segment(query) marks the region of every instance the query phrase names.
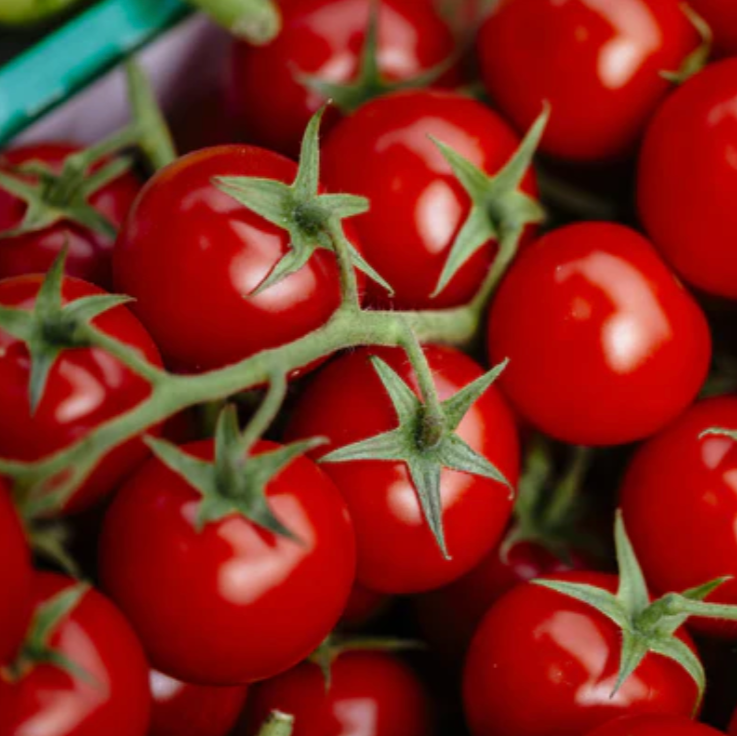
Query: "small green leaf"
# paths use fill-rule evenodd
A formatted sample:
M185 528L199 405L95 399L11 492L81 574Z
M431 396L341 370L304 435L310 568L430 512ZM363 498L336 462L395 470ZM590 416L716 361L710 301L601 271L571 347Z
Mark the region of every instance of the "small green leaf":
M534 584L545 587L582 602L594 608L623 629L629 628L630 623L629 616L619 600L611 593L598 587L582 583L574 583L552 579L537 579L532 581Z
M29 400L30 412L33 417L43 396L50 372L62 351L62 350L40 345L36 349L33 342L29 346L31 361L29 383Z
M405 446L405 432L399 429L382 434L335 449L321 458L319 463L340 463L344 462L376 460L385 461L402 461L406 455Z
M421 404L419 400L410 388L392 368L383 360L375 356L371 356L370 360L384 387L389 396L397 415L400 424L412 421L416 416Z
M58 627L78 606L90 588L88 584L78 583L64 589L51 598L39 605L34 614L30 629L29 643L32 649L46 649L52 636Z
M471 408L497 379L506 368L510 359L505 359L482 376L466 386L447 400L442 404L445 415L452 429L457 429L462 420Z
M646 582L640 566L626 531L621 511L617 510L615 521L615 540L618 566L619 570L619 586L617 597L626 609L633 615L637 615L650 606L650 600Z
M440 464L432 460L426 460L421 457L414 457L406 461L411 478L415 487L424 517L437 542L443 557L447 560L451 559L446 543L442 517L442 503L440 489L441 468Z
M443 466L453 470L488 478L504 485L510 490L510 498L514 497L514 488L503 474L487 459L475 451L456 435L449 435L441 444L438 454L439 459Z
M698 693L692 713L694 717L699 711L706 687L706 678L703 666L695 653L680 639L673 637L655 639L650 644L650 651L665 657L677 663L686 671L696 684Z
M647 643L640 637L633 634L625 628L622 632L622 646L620 656L620 663L617 680L610 696L612 699L622 686L640 665L650 649Z
M289 185L279 181L269 179L250 177L220 176L213 179L214 185L223 192L248 209L254 212L271 223L280 227L284 226L292 199L292 191Z

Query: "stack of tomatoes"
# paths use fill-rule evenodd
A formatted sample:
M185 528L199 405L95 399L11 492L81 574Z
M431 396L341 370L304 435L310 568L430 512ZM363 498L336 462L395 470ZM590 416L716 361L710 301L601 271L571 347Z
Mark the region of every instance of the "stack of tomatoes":
M147 177L136 162L103 148L90 153L61 140L9 148L0 159L0 736L278 736L287 732L264 724L273 710L292 715L294 736L705 736L726 731L736 705L737 561L737 3L731 0L313 0L281 0L282 32L265 46L232 40L218 115L226 114L232 138L188 153ZM71 447L100 448L106 449L70 492L57 496L67 470L45 471ZM362 313L422 331L415 352L393 333L380 341L362 338ZM277 354L289 362L282 406L263 422L276 384L249 378ZM215 403L187 402L187 387L208 383L232 387ZM165 400L187 410L162 413L142 431L135 422L140 412ZM340 318L344 350L320 348ZM319 154L305 133L322 115ZM344 221L325 217L348 203ZM346 303L356 285L361 308Z

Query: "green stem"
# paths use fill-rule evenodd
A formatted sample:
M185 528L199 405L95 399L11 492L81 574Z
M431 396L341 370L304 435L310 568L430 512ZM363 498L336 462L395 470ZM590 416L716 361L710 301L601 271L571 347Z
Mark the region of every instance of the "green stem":
M332 217L327 224L328 232L331 239L338 264L342 294L342 308L355 312L361 311L356 272L348 250L348 246L341 221Z
M188 0L191 4L207 13L217 23L236 36L240 37L254 44L266 44L277 36L281 29L281 16L277 5L271 0Z
M573 457L564 477L557 486L545 514L545 527L552 529L559 528L569 516L579 494L590 465L592 457L591 447L576 446L573 450Z
M267 720L258 732L258 736L291 736L293 731L294 717L290 715L277 711L273 711Z
M262 437L277 415L283 403L287 389L287 380L285 374L279 374L271 380L265 397L243 433L237 447L236 456L240 458L247 454L258 439Z

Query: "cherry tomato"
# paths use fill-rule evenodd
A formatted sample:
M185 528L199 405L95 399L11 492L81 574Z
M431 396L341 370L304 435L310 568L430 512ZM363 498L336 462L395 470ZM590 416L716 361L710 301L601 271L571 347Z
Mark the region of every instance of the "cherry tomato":
M149 384L103 350L96 348L79 348L62 352L50 372L43 395L33 416L30 412L28 389L30 366L28 349L21 340L0 329L0 421L0 457L32 462L68 446L105 422L137 405L151 393ZM133 438L108 453L82 486L65 505L65 511L80 511L108 492L149 453L139 438ZM157 349L141 325L125 306L118 306L94 318L93 322L101 331L138 350L152 363L161 364ZM0 305L28 310L32 309L44 277L38 275L16 277L0 282ZM102 294L101 289L81 280L64 276L62 287L62 302L67 303L88 296Z
M234 725L244 705L247 693L247 686L217 687L195 685L178 681L152 669L150 675L150 685L153 702L150 728L147 736L226 736Z
M264 46L252 46L244 42L234 42L231 50L229 92L235 110L251 141L293 157L297 155L303 131L312 115L326 102L326 98L299 79L302 74L335 84L350 83L356 79L373 0L295 0L283 7L283 29L273 42ZM455 50L451 31L434 11L424 3L408 3L401 0L383 0L378 6L379 18L378 62L380 74L390 81L409 80L450 59ZM450 86L461 80L456 69L442 76L442 82Z
M383 288L373 283L367 285L369 302L375 306L405 309L443 308L468 303L478 290L496 254L497 244L490 242L470 258L436 297L432 297L454 242L471 209L471 199L454 175L450 165L430 136L449 146L488 174L496 173L511 157L521 141L500 117L476 101L450 92L420 90L396 93L372 101L336 126L324 144L323 175L328 186L335 191L344 191L368 197L371 203L370 211L354 220L365 257L394 289L396 295L390 300ZM529 171L521 188L528 194L536 194L534 175Z
M0 735L5 736L129 736L146 736L150 713L150 698L147 679L148 670L140 645L127 622L106 598L94 590L88 590L74 609L57 623L48 645L81 671L74 673L50 663L34 663L24 670L16 682L0 678ZM39 572L33 582L35 605L39 606L77 583L69 577Z
M55 224L35 232L4 238L0 241L0 278L47 271L61 250L67 248L66 272L107 289L112 286L111 257L113 242L110 238L74 222L63 220ZM124 173L94 193L90 198L89 203L110 221L113 226L120 227L141 187L135 175L131 173ZM66 157L81 150L75 146L63 143L47 143L19 147L0 154L0 171L35 162L46 164L58 173ZM0 187L0 233L18 227L21 223L27 207L25 203Z
M690 79L663 104L649 127L641 150L637 187L638 207L645 227L664 257L686 281L710 293L733 299L737 298L737 257L734 252L732 234L737 227L737 212L733 206L737 192L737 170L734 159L737 148L737 110L733 102L737 93L737 58L712 65Z
M399 658L384 652L349 651L341 654L331 663L331 686L326 687L324 675L319 666L308 661L277 677L259 684L254 689L248 705L247 734L255 736L269 713L275 709L295 716L294 736L429 736L433 733L429 699L417 677Z
M31 555L22 524L16 511L8 488L5 482L0 479L0 590L4 591L0 599L0 666L9 663L20 645L30 619L31 611L31 591L33 572L31 564Z
M423 516L414 485L404 462L367 461L363 462L324 463L323 468L335 482L347 502L356 531L358 551L357 582L373 590L390 593L412 593L439 587L467 572L495 545L503 531L513 504L505 487L489 479L444 469L441 476L441 501L447 546L452 559L445 561ZM337 358L319 372L296 403L286 434L292 438L319 436L328 438L331 444L319 448L318 454L388 431L397 426L396 412L369 358L374 355L383 359L415 392L419 392L411 366L400 349L363 348ZM471 408L458 428L458 436L494 464L514 486L518 472L518 442L513 418L494 385ZM445 400L482 375L482 369L468 357L451 348L431 346L424 348L440 399Z
M478 38L478 51L482 77L491 97L520 130L526 130L538 115L543 101L547 100L553 110L542 141L541 150L558 157L584 161L598 161L616 158L632 153L648 121L670 89L671 84L660 75L662 71L677 71L688 54L699 45L698 35L677 2L670 0L503 0L482 26Z
M245 146L225 146L206 149L183 157L150 179L134 206L116 244L113 258L117 289L136 298L133 308L152 334L165 357L174 365L188 370L206 370L232 363L265 349L288 343L323 325L340 304L338 271L333 254L321 249L300 270L255 296L251 295L289 248L289 234L260 217L220 190L211 181L214 176L254 176L292 183L297 171L296 164L271 152Z
M714 35L715 51L722 56L732 56L737 54L737 6L730 0L690 0L689 5L701 15L709 25Z
M102 581L137 630L153 666L171 676L187 682L211 685L241 684L274 675L289 668L314 651L336 623L346 603L354 577L355 557L353 530L343 501L330 479L305 457L297 458L267 486L267 501L273 513L300 542L274 535L235 513L197 529L195 521L200 493L157 459L152 459L118 492L106 519L101 539L100 560ZM214 442L208 440L183 446L190 455L211 460ZM264 441L256 446L256 455L277 446ZM125 540L136 539L133 547Z
M648 241L630 229L608 223L582 223L552 231L521 254L505 279L491 307L488 335L492 363L508 357L511 362L501 378L501 387L528 421L559 440L582 445L610 445L629 442L652 435L683 411L695 397L705 377L710 359L710 334L703 313L662 262Z
M718 736L721 732L702 724L694 722L688 718L684 717L660 715L641 715L637 716L628 716L614 720L591 732L586 736Z
M697 688L690 676L676 663L659 655L647 654L635 671L612 696L619 669L622 642L620 628L593 607L533 583L524 583L511 590L492 607L483 620L471 644L464 674L464 699L466 716L473 736L549 736L556 734L583 736L593 729L621 715L656 713L690 716L697 698ZM618 576L599 573L571 572L557 575L555 579L588 584L616 592ZM680 632L678 637L694 648L686 633Z
M699 436L711 427L737 427L737 398L726 396L698 402L660 433L648 441L638 452L627 471L621 490L621 505L630 537L649 583L656 589L664 592L685 590L721 576L737 575L737 487L734 482L737 471L737 443L725 436ZM709 632L737 638L737 624L724 621L693 619L690 624ZM710 601L737 604L737 581L729 580L709 597Z

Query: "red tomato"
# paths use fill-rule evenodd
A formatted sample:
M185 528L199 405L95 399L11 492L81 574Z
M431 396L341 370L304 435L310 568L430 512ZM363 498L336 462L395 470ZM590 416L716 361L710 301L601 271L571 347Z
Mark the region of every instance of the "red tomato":
M733 103L737 93L737 58L712 65L690 79L663 104L648 129L641 151L637 186L638 206L645 227L664 257L685 280L710 293L733 299L737 299L737 258L735 254L733 233L737 230L737 211L733 205L737 196L737 165L735 161L737 146L737 106Z
M645 126L672 85L661 76L662 71L677 71L687 56L699 43L698 35L678 3L670 0L503 0L482 26L478 38L478 49L483 80L490 95L520 130L526 130L539 114L543 100L551 103L552 115L542 140L541 150L562 158L586 161L599 161L620 157L633 152Z
M324 145L323 166L324 180L331 189L369 197L371 210L355 219L364 255L393 288L396 294L390 299L383 288L373 282L367 285L370 303L381 308L390 305L400 309L443 308L467 303L476 294L496 254L496 243L490 242L470 258L436 298L432 297L453 244L471 209L471 199L454 175L450 166L430 136L449 146L488 174L496 173L511 157L521 141L500 117L476 101L454 93L422 90L396 93L374 100L335 127ZM528 194L536 195L534 176L529 171L521 188Z
M473 736L551 736L555 734L583 736L596 727L621 715L656 713L690 716L697 698L697 686L682 667L661 655L647 654L640 665L612 697L620 663L621 633L616 624L592 607L564 595L531 583L525 583L511 590L492 607L483 620L471 644L464 674L464 699L466 716ZM553 576L557 579L597 586L615 593L618 576L599 573L572 572ZM693 648L687 633L681 632L678 636Z
M730 722L728 732L729 736L737 736L737 709L734 713Z
M0 678L0 735L9 736L146 736L149 722L150 706L147 678L148 669L140 646L127 622L106 598L94 590L88 590L74 609L58 623L49 642L49 646L83 671L87 676L73 674L49 663L32 664L16 683ZM38 573L33 580L36 607L77 583L70 578L47 573Z
M303 268L256 296L250 295L287 251L291 240L286 230L275 227L214 186L211 178L222 175L263 177L291 183L297 172L296 164L276 154L248 146L222 146L188 154L153 177L144 188L119 236L113 255L117 289L136 298L133 308L152 334L162 352L173 365L190 370L206 370L232 363L265 349L292 341L324 324L340 304L340 287L334 255L326 250L318 250Z
M214 687L189 684L171 678L155 670L151 670L149 679L153 703L150 726L148 736L226 736L234 725L244 705L247 692L246 686Z
M326 102L325 97L300 81L300 75L309 75L334 84L350 83L356 79L373 0L293 0L283 10L283 29L274 41L264 46L252 46L244 42L233 42L230 63L229 95L235 110L251 141L293 157L298 153L303 131L312 115ZM377 54L380 73L391 81L409 80L448 60L454 52L454 39L449 29L426 4L399 0L382 0L379 6L379 37ZM443 75L442 82L450 86L460 81L457 69Z
M685 590L721 576L737 576L737 484L737 443L727 437L711 436L700 438L701 433L712 427L737 428L737 398L724 396L699 402L641 448L627 471L621 490L621 505L629 535L648 582L656 589L664 592ZM693 619L691 623L706 631L733 637L737 637L737 626L734 622ZM737 581L731 579L710 596L708 601L737 604ZM653 516L657 508L657 521Z
M25 461L33 461L62 449L84 436L98 426L137 405L150 394L150 385L100 348L84 348L64 351L51 369L42 398L34 415L30 414L28 391L30 364L27 347L22 341L0 329L0 425L0 456ZM80 511L107 493L149 453L139 438L134 438L109 453L65 506L65 511ZM139 350L151 363L160 364L159 354L149 335L125 306L118 306L96 317L93 322L101 331ZM13 277L0 282L0 305L29 310L33 308L43 276ZM89 283L65 276L62 285L62 299L64 303L104 292Z
M501 537L513 504L505 487L489 479L444 469L441 478L441 500L446 540L451 560L444 559L424 518L416 492L404 462L357 462L327 463L322 466L338 486L349 507L356 531L358 551L357 582L371 589L389 593L409 593L432 589L447 583L471 569ZM316 376L296 403L286 434L292 438L324 436L332 443L318 449L317 455L396 428L397 416L387 393L369 359L373 355L380 357L419 395L415 377L404 352L400 349L362 348L334 360ZM475 450L495 464L513 486L517 480L519 451L514 419L494 385L471 408L458 428L458 435ZM468 357L451 348L431 346L424 348L440 399L445 400L482 375L482 369Z
M63 220L56 224L33 233L2 239L0 250L0 278L25 274L46 272L62 248L67 247L66 273L94 283L104 288L110 288L112 284L111 260L112 240L81 225ZM134 174L125 173L91 195L89 202L117 228L122 224L141 186ZM44 163L59 171L65 158L82 149L66 143L49 143L23 146L0 154L0 171L8 171L10 167L36 162ZM26 210L26 204L0 187L0 233L20 226Z
M685 717L658 715L642 715L625 717L614 720L591 732L586 736L719 736L720 732L703 724L697 723Z
M683 411L695 397L705 377L710 359L710 334L703 313L662 262L648 241L630 229L608 223L584 223L554 230L522 253L503 282L490 310L489 347L492 363L508 357L511 362L501 378L501 386L527 420L553 437L573 444L610 445L629 442L652 435Z
M5 482L0 479L0 591L4 591L0 599L0 666L9 663L20 645L30 619L31 609L31 591L33 571L31 563L31 555L22 524L16 511L8 488Z
M270 510L302 543L276 536L235 513L196 531L195 521L200 493L154 457L124 485L111 506L102 532L100 558L102 581L137 630L154 667L182 681L213 685L240 684L272 676L289 668L314 651L336 623L347 600L354 577L355 557L353 531L345 505L333 484L308 458L297 458L266 487ZM212 459L214 442L208 440L183 446L190 455ZM256 446L256 455L277 446L264 441Z
M430 736L433 732L429 699L417 677L408 666L395 656L384 652L348 651L339 655L331 664L331 685L327 688L322 670L314 663L304 662L290 671L256 686L249 700L246 734L255 736L270 712L275 709L295 716L294 736Z
M715 37L715 51L722 56L729 56L737 54L737 5L731 0L690 0L689 5L701 15L709 25Z
M450 660L458 660L465 656L476 629L491 606L503 595L517 585L542 576L586 567L584 560L574 555L569 562L564 562L538 543L525 541L514 544L503 559L499 548L495 549L468 573L449 585L416 598L416 604L420 627L432 646L432 650Z

